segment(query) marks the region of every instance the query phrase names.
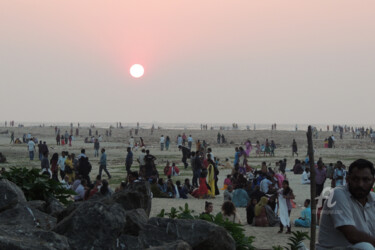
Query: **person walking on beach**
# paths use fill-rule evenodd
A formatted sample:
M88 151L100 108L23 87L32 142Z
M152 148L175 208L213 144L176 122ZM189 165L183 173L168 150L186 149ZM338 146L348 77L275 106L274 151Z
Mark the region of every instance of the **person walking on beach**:
M94 146L94 157L98 157L99 156L99 152L100 144L98 139L95 139Z
M43 147L42 140L40 140L38 146L37 144L38 148L39 160L41 161L43 159L42 148Z
M191 150L193 141L193 139L191 135L190 134L187 140L188 140L188 146L189 150Z
M11 139L10 144L14 143L14 132L11 132L11 136L10 137Z
M296 139L293 139L292 148L292 156L293 158L295 153L296 154L298 158L298 154L297 150L298 152L297 144L295 140Z
M167 135L165 142L165 146L166 150L169 150L170 141L170 137L168 136Z
M182 151L182 161L184 164L185 170L188 166L187 159L190 158L190 154L191 154L190 150L186 147L181 145L180 144L178 148L180 148L178 149Z
M67 146L68 142L69 135L67 131L65 131L64 140L65 138L65 143Z
M130 173L131 172L130 168L131 170L131 166L133 162L133 154L131 150L131 147L128 147L127 150L127 154L125 164L127 173Z
M33 140L29 140L27 144L28 148L29 156L30 160L33 160L34 159L35 145L34 141Z
M110 178L111 180L111 176L107 169L107 156L105 152L105 148L102 148L101 151L100 164L99 171L99 175L101 178L103 169L106 174L107 174L109 180Z
M160 150L163 151L164 149L164 147L165 139L163 135L161 135L160 140Z
M132 135L131 138L129 140L129 146L132 150L134 146L134 139Z

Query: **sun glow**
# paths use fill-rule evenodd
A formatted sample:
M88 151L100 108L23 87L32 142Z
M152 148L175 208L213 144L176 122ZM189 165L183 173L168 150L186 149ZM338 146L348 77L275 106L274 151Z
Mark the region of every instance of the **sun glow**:
M131 76L133 76L135 78L139 78L143 76L144 72L144 67L141 65L139 64L135 64L131 66L130 71Z

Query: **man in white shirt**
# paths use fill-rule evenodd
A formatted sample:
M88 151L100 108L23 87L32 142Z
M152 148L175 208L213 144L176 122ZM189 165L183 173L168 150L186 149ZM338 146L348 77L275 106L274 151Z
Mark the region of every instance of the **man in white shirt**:
M371 190L375 181L374 177L375 171L373 163L364 159L360 159L355 161L350 165L347 177L347 185L337 187L331 190L331 194L324 204L321 217L317 247L316 250L337 249L375 249L375 195Z
M76 189L77 190L73 190L78 194L74 196L74 200L77 201L82 201L84 200L87 182L86 179L82 179L81 182Z
M160 142L160 148L162 152L164 149L164 147L165 139L163 135L161 135Z
M129 140L129 146L132 150L134 146L134 139L132 135L131 138Z
M34 141L30 139L28 142L28 148L30 160L33 160L34 159L35 145Z
M310 184L310 173L309 168L306 168L302 174L301 179L301 184Z
M193 139L191 135L189 135L188 140L188 147L191 151L193 140Z
M58 160L57 164L60 169L60 173L61 179L64 179L65 175L65 162L67 158L67 156L65 156L65 152L63 150L61 154L61 155Z

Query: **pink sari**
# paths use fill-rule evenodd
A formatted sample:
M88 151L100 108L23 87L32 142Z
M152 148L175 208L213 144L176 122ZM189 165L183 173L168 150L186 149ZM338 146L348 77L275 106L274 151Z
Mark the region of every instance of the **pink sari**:
M247 156L249 156L250 152L252 151L252 147L251 143L247 142L245 144L246 150L245 151Z

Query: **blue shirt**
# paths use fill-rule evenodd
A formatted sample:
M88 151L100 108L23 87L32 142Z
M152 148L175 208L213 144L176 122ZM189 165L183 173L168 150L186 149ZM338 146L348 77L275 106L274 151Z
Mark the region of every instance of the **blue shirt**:
M236 152L235 155L234 165L235 167L237 163L239 163L240 152Z
M106 158L106 153L102 153L100 160L100 165L105 166L106 166L107 156Z

